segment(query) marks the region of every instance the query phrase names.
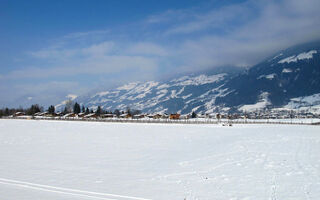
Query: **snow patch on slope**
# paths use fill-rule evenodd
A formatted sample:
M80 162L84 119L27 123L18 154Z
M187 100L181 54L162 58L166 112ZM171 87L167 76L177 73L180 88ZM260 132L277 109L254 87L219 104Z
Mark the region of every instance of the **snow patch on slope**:
M133 82L119 87L118 86L117 90L127 90L127 91L132 89L136 87L139 83L137 82Z
M94 96L100 96L101 97L109 94L111 92L107 91L102 92L98 93Z
M307 96L294 98L290 99L290 102L285 106L283 107L286 109L301 110L308 110L310 109L314 111L312 112L320 113L320 93L318 93L313 95Z
M275 78L276 74L274 73L267 75L262 75L257 78L258 79L265 78L271 80L274 78Z
M316 54L317 52L316 50L312 50L308 52L306 52L300 53L300 54L296 56L294 55L283 59L278 62L279 63L286 63L297 62L298 60L311 59L313 58L313 54Z
M241 106L238 110L242 111L245 112L243 111L251 112L256 110L260 110L271 104L269 98L268 99L269 93L267 92L262 92L259 96L259 100L258 102L254 104L250 104Z
M175 79L170 82L176 82L175 86L179 86L196 85L200 85L207 84L219 81L223 79L226 74L224 73L220 74L210 76L204 75L200 75L195 77L191 77L185 76L179 79Z
M292 71L292 70L288 68L284 68L282 71L282 73L291 73Z

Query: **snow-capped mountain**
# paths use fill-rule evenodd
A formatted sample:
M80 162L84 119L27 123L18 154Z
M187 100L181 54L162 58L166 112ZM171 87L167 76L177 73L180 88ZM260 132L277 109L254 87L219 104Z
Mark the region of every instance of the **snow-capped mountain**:
M185 76L168 81L160 82L153 81L145 82L138 82L130 83L114 89L113 90L103 91L87 97L78 98L75 100L93 109L100 105L104 110L116 110L114 109L125 110L128 108L141 110L148 113L161 112L159 113L168 112L188 113L194 111L206 111L211 109L214 105L214 99L218 96L226 95L226 89L220 89L223 84L226 77L231 76L227 73L216 73L218 74L207 75Z
M137 109L147 113L163 112L172 113L189 113L193 111L204 113L242 111L250 112L258 109L273 108L296 109L302 107L320 107L320 41L296 46L280 52L260 63L246 70L240 70L236 68L220 68L209 73L183 76L171 80L163 81L136 82L123 85L112 90L102 91L89 96L80 96L73 100L94 109L100 106L106 110L126 110L128 107L132 109Z
M218 97L216 100L216 104L235 109L251 111L255 109L258 109L287 106L293 99L298 98L302 99L308 96L320 93L320 42L315 42L293 47L278 53L262 62L252 67L248 70L229 80L222 88L230 88L234 89L224 97ZM317 104L316 100L313 104Z

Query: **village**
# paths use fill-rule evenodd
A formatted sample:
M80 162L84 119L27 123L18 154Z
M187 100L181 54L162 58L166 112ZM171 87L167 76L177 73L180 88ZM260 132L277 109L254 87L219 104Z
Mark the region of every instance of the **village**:
M170 113L172 114L162 113L143 113L126 111L122 111L118 113L114 113L110 112L105 113L89 112L91 113L82 112L78 113L72 112L67 113L59 112L55 112L51 113L47 111L39 112L29 115L24 112L16 112L11 115L5 117L7 118L35 119L44 119L67 120L82 120L86 121L90 120L107 121L143 121L159 121L163 122L170 121L179 121L218 122L227 122L231 123L242 122L249 122L255 120L262 122L274 122L278 121L295 122L301 122L306 121L303 119L316 119L314 120L320 119L320 115L318 114L303 112L298 113L290 110L282 111L262 111L243 113L235 113L231 114L225 113L196 114L195 112L188 114Z

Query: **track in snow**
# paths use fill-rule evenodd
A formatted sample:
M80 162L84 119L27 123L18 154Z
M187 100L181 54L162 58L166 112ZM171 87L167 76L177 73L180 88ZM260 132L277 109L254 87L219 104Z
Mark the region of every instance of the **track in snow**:
M114 194L105 193L93 192L89 191L81 190L66 188L52 186L39 184L32 183L14 180L10 179L0 178L0 184L8 185L12 185L17 187L21 187L30 189L43 191L62 194L76 196L82 197L86 197L91 199L110 200L152 200L138 197L127 196Z

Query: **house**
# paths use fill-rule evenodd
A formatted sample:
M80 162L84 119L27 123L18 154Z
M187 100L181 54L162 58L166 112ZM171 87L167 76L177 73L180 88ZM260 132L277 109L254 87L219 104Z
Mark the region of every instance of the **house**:
M73 113L68 113L63 116L62 117L62 118L66 118L77 117L77 114Z
M125 114L121 114L120 117L121 118L131 118L132 116L132 115L128 113L123 113Z
M44 117L50 113L47 112L38 112L33 115L35 116L40 116Z
M79 117L83 118L86 114L82 112L83 113L79 113L78 116Z
M148 114L147 116L148 118L152 118L153 120L153 115L152 114Z
M17 112L12 116L15 117L20 116L24 116L26 114L23 112Z
M61 116L59 117L63 116L63 113L62 112L58 112L57 111L56 116Z
M113 118L115 116L112 114L101 114L100 117L103 118Z
M168 119L169 117L169 115L165 113L164 113L161 118L164 119Z
M99 117L95 114L97 113L91 113L86 115L82 118L87 118L85 119L92 118L97 118Z
M180 119L180 114L170 114L170 119Z
M42 112L38 112L33 115L35 116L41 116Z
M200 114L197 115L197 118L206 118L206 115L200 113Z
M160 114L155 114L154 116L153 114L153 119L159 119L163 116Z
M133 118L136 119L140 119L145 117L145 115L141 114L137 114L139 115L134 115Z
M182 115L181 114L180 119L189 119L190 117L190 115Z

